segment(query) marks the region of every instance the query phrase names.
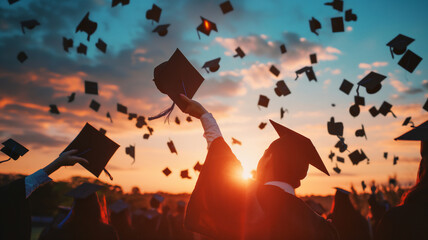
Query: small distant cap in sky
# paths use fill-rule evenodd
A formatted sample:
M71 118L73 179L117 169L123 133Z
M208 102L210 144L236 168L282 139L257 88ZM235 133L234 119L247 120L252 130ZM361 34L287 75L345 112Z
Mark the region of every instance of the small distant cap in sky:
M222 13L225 14L229 12L233 11L233 6L232 6L230 1L226 1L222 3L221 2L220 6Z
M87 33L87 40L90 41L90 36L96 31L97 27L97 23L92 21L89 19L89 15L90 13L88 12L76 28L76 33L80 31Z

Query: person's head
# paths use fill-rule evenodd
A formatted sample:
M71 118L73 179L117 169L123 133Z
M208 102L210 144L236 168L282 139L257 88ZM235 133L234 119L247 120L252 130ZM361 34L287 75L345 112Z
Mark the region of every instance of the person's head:
M164 199L161 195L157 194L154 194L151 199L150 202L150 204L151 208L156 209L158 209L163 201Z
M184 213L185 211L186 204L185 202L180 200L180 201L177 202L177 212L180 213Z
M72 214L69 221L82 224L83 223L100 223L109 222L104 218L106 217L103 213L103 209L99 201L98 197L96 193L92 193L87 197L83 199L74 199L74 205L72 209Z

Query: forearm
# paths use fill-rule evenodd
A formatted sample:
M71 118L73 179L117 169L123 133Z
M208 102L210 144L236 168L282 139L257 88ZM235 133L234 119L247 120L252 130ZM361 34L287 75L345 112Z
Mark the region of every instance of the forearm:
M34 173L26 177L25 178L25 184L26 198L28 198L31 194L34 191L39 187L44 184L52 180L48 175L42 168Z
M222 137L222 135L218 125L212 114L207 112L208 113L204 113L200 118L202 125L204 129L204 135L202 135L206 138L207 142L207 148L209 149L210 146L213 141L219 137Z

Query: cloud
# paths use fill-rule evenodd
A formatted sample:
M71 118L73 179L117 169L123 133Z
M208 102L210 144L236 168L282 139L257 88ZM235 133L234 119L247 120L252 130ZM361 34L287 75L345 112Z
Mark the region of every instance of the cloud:
M370 64L368 63L360 63L359 66L360 69L370 69L375 68L384 67L388 65L388 62L374 62Z
M419 88L415 88L407 86L397 79L395 75L392 73L388 73L389 78L390 82L389 80L390 85L394 87L396 91L397 91L400 93L411 94L415 94L423 92L423 90Z
M219 79L215 78L210 78L205 80L204 83L197 92L197 96L200 97L220 96L229 97L241 96L245 95L247 91L242 81L231 79L234 78L229 76L227 77L223 77Z

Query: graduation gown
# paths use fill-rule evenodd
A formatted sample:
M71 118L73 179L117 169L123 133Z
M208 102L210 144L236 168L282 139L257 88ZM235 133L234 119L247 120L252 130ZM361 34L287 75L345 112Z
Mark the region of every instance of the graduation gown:
M312 210L300 199L275 186L265 185L258 186L255 181L245 181L241 179L242 167L223 138L219 137L213 141L210 147L203 167L189 202L186 214L185 225L189 230L203 234L215 239L338 239L336 231L332 225Z
M0 187L0 239L14 240L15 239L30 239L31 235L31 214L29 201L26 198L25 182L25 178L21 178L7 185Z
M112 226L102 223L96 225L89 228L83 228L78 230L71 224L66 224L61 228L54 228L50 233L45 236L45 239L50 240L92 240L96 239L103 240L119 240L119 239L115 230Z

